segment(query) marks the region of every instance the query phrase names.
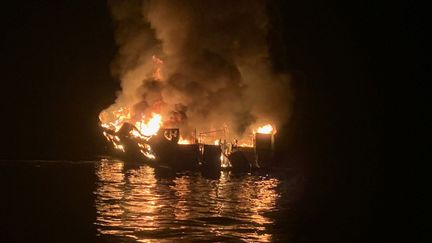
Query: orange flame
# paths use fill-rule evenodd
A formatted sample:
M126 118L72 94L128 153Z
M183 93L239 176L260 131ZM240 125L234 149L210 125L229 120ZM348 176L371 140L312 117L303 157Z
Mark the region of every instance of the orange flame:
M257 129L257 133L266 134L272 134L276 133L276 132L272 125L268 124L267 124L263 126L262 126Z
M178 142L178 144L192 144L192 142L190 140L186 139L184 139L181 135Z
M137 121L135 124L136 127L140 132L142 134L145 136L151 136L156 135L162 125L162 117L161 115L156 113L152 113L152 115L148 122L141 121Z
M134 122L132 121L131 116L129 109L121 107L121 108L115 111L111 114L101 113L100 118L102 128L106 128L112 130L116 132L121 128L123 124L127 122L135 125L138 131L132 131L132 135L136 137L141 137L142 135L147 136L152 136L157 134L163 123L161 115L153 112L148 120L145 116L141 120ZM111 121L106 121L105 117L112 114Z
M115 149L125 152L125 148L121 143L120 139L116 134L126 122L136 127L130 131L129 135L140 139L149 140L150 137L156 135L164 123L161 114L153 113L149 116L143 116L140 118L133 114L130 106L121 106L120 108L116 109L112 107L109 109L105 110L100 113L99 118L102 127L111 131L103 132L103 133L107 140L113 143ZM162 72L163 61L156 56L152 56L154 66L153 79L160 81L163 79ZM154 159L154 155L150 147L142 147L144 145L141 145L141 151L145 156L151 159Z
M117 132L125 122L130 122L131 116L129 109L124 107L122 107L117 110L113 111L110 113L106 111L100 112L102 113L98 116L101 122L101 126L108 129L113 130ZM112 117L116 117L113 120Z
M131 108L126 106L127 107L121 107L116 110L105 110L100 113L99 118L101 122L101 127L112 130L116 132L120 129L125 122L133 124L139 130L131 132L133 136L140 137L143 135L148 137L157 134L157 133L162 125L162 117L160 114L152 113L149 120L148 117L142 117L142 119L138 121L136 119L132 119ZM163 61L159 58L153 54L152 58L154 66L153 79L160 81L163 79L162 72Z
M239 146L242 147L253 147L253 144L250 142L242 142L244 143L240 143Z

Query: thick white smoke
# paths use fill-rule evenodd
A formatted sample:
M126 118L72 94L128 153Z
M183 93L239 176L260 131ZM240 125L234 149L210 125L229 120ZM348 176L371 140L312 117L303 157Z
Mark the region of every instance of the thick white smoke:
M182 133L187 134L195 128L199 131L228 127L231 132L241 137L257 126L267 123L280 124L289 118L289 106L291 97L287 75L275 74L272 70L269 56L267 34L269 27L266 9L266 1L230 0L112 0L109 4L116 27L116 38L119 48L118 56L113 65L113 72L120 77L122 88L115 103L105 111L109 113L122 107L130 107L136 117L154 112L162 113L166 126L180 127ZM161 78L155 77L154 71L161 66ZM153 56L160 58L164 63L159 65Z

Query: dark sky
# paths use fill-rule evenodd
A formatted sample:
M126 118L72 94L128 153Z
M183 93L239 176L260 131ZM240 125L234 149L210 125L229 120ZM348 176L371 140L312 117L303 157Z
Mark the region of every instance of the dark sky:
M351 229L358 226L358 234L375 228L365 222L375 222L375 215L359 210L365 204L379 207L372 195L380 190L377 180L383 180L380 173L388 169L383 152L386 139L399 141L402 135L414 127L402 128L395 124L412 116L414 89L424 87L425 72L431 72L423 62L425 45L426 19L419 13L422 7L413 3L391 4L369 2L337 4L324 1L319 4L306 1L274 0L269 9L273 28L269 36L274 63L277 70L290 72L293 76L293 86L296 98L293 118L290 124L281 129L277 153L288 152L289 163L304 169L312 176L314 182L309 185L309 198L305 197L305 203L315 202L321 190L327 191L331 195L343 195L348 200L344 205L338 204L339 197L323 199L330 209L338 207L349 216L362 218ZM62 1L35 0L30 1L14 1L7 6L2 5L1 35L1 93L0 97L2 140L0 158L24 159L63 158L90 158L101 153L104 144L97 125L99 111L113 102L119 84L110 74L110 64L115 55L116 47L113 38L113 27L105 0L86 0ZM323 233L327 230L325 221L316 221L317 227L311 227ZM318 212L324 214L320 219L333 216L327 210ZM313 213L314 205L309 205L306 209ZM391 134L384 134L384 130L392 130ZM393 163L391 169L402 165ZM397 201L400 195L393 195Z
M113 38L113 27L105 1L29 1L17 3L9 8L3 17L2 52L2 108L3 112L2 126L5 139L1 157L22 158L78 158L96 151L100 142L97 129L98 111L107 106L113 101L118 85L110 74L110 63L115 54L115 46Z

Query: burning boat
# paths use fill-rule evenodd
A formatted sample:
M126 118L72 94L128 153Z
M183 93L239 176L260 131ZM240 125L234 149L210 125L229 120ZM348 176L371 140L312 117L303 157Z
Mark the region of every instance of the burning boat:
M171 87L173 80L168 80L163 77L162 67L163 61L153 55L152 64L153 68L143 68L144 72L127 79L128 85L127 89L115 104L100 113L99 118L103 133L113 154L127 162L137 164L144 163L157 168L168 168L176 171L183 170L194 170L217 171L224 169L230 169L234 171L245 171L270 166L273 155L273 138L276 131L273 126L269 124L252 129L256 124L249 123L250 135L245 135L245 122L238 119L240 108L229 102L233 98L240 97L238 87L230 85L230 89L225 88L206 94L218 94L210 101L203 102L200 95L194 97L192 103L189 91L198 94L193 85L185 87ZM243 135L231 134L229 126L234 131ZM181 79L181 75L171 77L176 80ZM143 73L144 81L139 80ZM192 132L192 126L198 128ZM240 135L240 141L235 137Z
M252 141L240 143L235 139L231 142L227 142L225 129L197 133L196 131L190 140L183 139L178 128L163 128L162 117L157 114L152 114L152 117L148 120L139 121L134 124L128 121L122 121L118 123L102 123L103 134L107 140L113 155L119 157L128 163L145 164L158 168L168 168L175 171L184 170L194 170L217 171L224 169L230 169L234 171L247 171L263 167L270 167L273 153L273 139L275 131L271 125L266 125L253 132ZM224 138L215 139L219 135ZM214 140L213 144L208 141Z
M290 91L290 75L274 70L267 40L269 21L266 16L265 0L252 4L247 1L229 5L230 11L225 11L222 4L205 4L201 1L185 4L174 1L115 1L110 5L117 28L115 37L119 52L112 66L112 73L120 84L115 101L100 113L100 119L104 134L115 154L130 161L143 162L156 166L165 166L175 169L195 169L214 170L227 169L242 171L271 166L273 154L273 137L275 133L275 124L284 124L290 116L290 106L293 97Z

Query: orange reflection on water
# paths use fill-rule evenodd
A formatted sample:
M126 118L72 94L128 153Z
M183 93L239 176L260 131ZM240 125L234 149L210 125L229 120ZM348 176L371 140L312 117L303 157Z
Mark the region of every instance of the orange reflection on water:
M129 233L133 233L137 230L153 230L157 228L156 211L159 206L157 195L154 190L156 179L154 178L153 169L149 167L141 167L137 170L132 170L127 173L123 173L123 163L118 161L113 163L108 161L102 161L99 166L96 172L99 180L97 185L96 194L96 209L98 214L96 224L104 227L99 228L99 234L119 235L130 236Z
M159 198L155 191L155 187L156 181L153 169L149 167L140 167L139 169L130 171L127 178L123 207L127 213L127 217L133 218L134 220L123 221L127 224L127 227L131 227L137 229L153 230L157 228L157 221L155 220L156 212L160 206L158 203Z
M252 242L270 242L272 237L267 229L274 221L265 214L276 210L276 203L279 197L277 190L280 180L273 178L267 178L251 175L235 176L228 172L222 172L219 180L203 178L199 173L190 173L178 175L174 178L158 178L152 168L144 166L128 170L124 170L122 162L104 160L97 166L96 171L99 180L95 191L97 215L96 224L101 237L108 236L130 241L139 242L183 240L229 241L233 239Z
M190 192L190 181L189 177L185 176L182 177L174 179L174 181L172 181L176 184L170 187L174 192L178 200L175 200L174 213L176 221L177 220L187 220L189 216L190 210L189 206L188 208L187 201L189 200Z

